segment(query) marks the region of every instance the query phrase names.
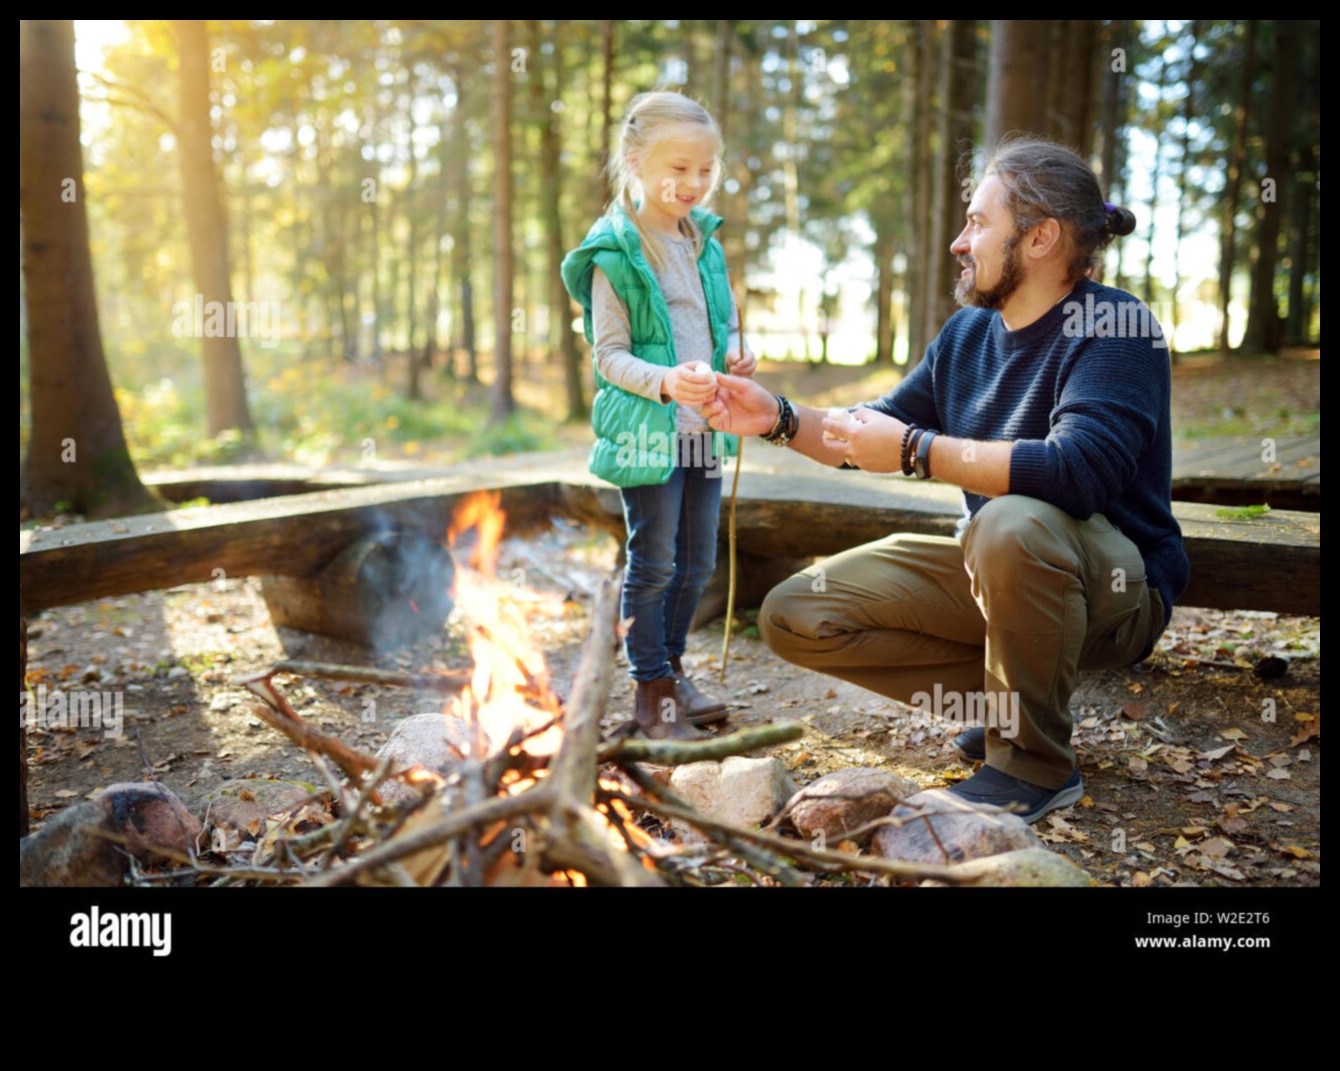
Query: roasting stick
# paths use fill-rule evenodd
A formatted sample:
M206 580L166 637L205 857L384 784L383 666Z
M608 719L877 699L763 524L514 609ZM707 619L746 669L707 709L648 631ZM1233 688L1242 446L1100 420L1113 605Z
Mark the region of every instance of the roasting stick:
M728 518L729 572L726 614L721 662L721 683L725 683L727 672L734 614L737 582L737 536L736 511L740 473L742 468L744 449L744 436L737 436L738 442L736 464L732 482ZM740 348L742 354L746 348L744 330L744 304L736 303L739 322Z

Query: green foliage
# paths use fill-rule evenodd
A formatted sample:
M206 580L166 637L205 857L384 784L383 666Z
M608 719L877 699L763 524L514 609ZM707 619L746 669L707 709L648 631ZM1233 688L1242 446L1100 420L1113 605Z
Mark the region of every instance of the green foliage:
M1216 516L1225 519L1251 519L1267 515L1271 510L1270 506L1265 504L1238 507L1232 507L1215 509Z

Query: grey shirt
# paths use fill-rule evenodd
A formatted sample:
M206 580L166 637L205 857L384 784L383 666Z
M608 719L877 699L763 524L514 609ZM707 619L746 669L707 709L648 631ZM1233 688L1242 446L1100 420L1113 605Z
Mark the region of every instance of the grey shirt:
M656 275L669 309L677 364L701 362L711 366L714 347L704 292L699 275L695 241L689 237L659 236L666 263ZM666 369L639 358L631 352L631 331L627 308L603 273L597 268L592 279L593 354L597 373L615 386L657 402L661 401L661 385ZM676 411L676 429L683 433L699 433L711 430L698 410L679 404ZM739 348L738 314L732 293L727 351Z

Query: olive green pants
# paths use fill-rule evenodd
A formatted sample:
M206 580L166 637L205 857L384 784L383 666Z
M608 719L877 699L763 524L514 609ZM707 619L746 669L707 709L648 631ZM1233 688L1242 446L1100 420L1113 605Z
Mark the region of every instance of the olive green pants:
M960 713L985 710L986 697L1001 704L987 724L986 763L1022 780L1050 788L1061 788L1076 768L1069 703L1081 669L1115 668L1140 660L1164 628L1164 610L1158 592L1147 584L1139 550L1099 513L1082 522L1040 500L1009 494L986 503L961 538L897 535L840 553L788 579L769 593L758 618L762 638L783 659L854 683L891 698L958 717Z

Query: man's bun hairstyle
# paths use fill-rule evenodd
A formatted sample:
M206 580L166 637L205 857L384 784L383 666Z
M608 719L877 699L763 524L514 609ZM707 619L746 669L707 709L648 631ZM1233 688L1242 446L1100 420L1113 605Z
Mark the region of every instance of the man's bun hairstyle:
M1134 232L1136 218L1129 210L1104 202L1097 177L1082 156L1060 143L1037 137L1016 135L1005 138L991 156L984 173L997 176L1004 188L1004 203L1016 219L1016 233L1023 234L1045 219L1054 218L1061 224L1069 247L1069 277L1073 282L1097 266L1100 255L1110 240Z

